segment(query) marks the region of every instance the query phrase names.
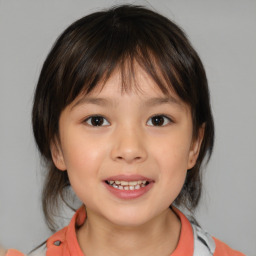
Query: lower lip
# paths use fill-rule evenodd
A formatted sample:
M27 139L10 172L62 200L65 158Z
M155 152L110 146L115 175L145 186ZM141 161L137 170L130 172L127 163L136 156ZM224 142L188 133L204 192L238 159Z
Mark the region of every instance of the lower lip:
M141 189L127 190L121 190L113 187L109 185L104 182L104 184L108 190L109 191L115 196L121 199L128 200L135 199L140 197L147 193L152 187L153 186L153 182L151 182L147 185L144 187L139 188Z

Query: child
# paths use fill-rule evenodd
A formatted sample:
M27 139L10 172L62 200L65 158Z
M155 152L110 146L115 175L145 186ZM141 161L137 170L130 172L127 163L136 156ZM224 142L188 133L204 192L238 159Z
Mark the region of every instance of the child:
M194 223L189 221L177 207L186 208L192 212L198 204L201 193L201 179L200 168L203 160L210 157L213 148L214 132L207 81L204 69L199 57L180 28L165 17L142 7L125 5L89 15L77 21L65 30L59 38L49 54L43 66L36 90L33 109L33 130L38 147L48 166L48 170L43 193L43 209L50 228L54 229L54 216L60 199L67 202L71 187L83 204L73 217L69 225L56 233L37 251L35 255L95 256L100 255L187 255L243 255L211 236Z

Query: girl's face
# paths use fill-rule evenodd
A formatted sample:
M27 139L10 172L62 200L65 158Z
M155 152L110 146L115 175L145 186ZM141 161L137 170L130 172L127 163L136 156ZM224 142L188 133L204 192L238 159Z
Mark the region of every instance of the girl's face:
M60 141L58 146L52 146L52 155L57 168L63 171L67 170L71 185L76 194L86 206L88 215L95 216L116 225L127 226L136 226L144 224L156 217L169 211L169 207L181 191L186 176L187 170L193 167L197 158L203 133L201 131L198 139L193 139L193 129L190 108L173 93L169 95L164 95L151 79L139 66L136 74L136 81L141 89L121 93L121 81L119 72L115 72L106 83L103 89L97 88L88 95L79 97L71 104L65 108L60 117L59 124Z

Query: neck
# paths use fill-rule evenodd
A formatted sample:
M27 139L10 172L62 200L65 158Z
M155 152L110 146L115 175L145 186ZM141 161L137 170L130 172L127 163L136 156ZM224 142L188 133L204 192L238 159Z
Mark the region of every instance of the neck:
M83 226L77 231L78 241L83 252L87 256L96 256L100 255L115 256L130 255L137 256L164 255L168 256L174 251L178 243L181 226L179 219L173 211L168 209L152 220L139 226L133 227L126 227L114 225L103 220L98 216L96 217L87 212L87 219Z

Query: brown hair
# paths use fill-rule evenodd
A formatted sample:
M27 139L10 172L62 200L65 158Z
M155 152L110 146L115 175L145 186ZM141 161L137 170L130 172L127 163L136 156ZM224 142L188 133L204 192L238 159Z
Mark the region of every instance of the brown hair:
M214 139L214 126L211 111L207 80L204 68L199 57L182 30L170 20L155 12L140 6L124 5L88 15L75 22L66 29L57 40L45 61L41 72L35 93L32 117L34 135L38 147L47 165L47 172L43 192L43 210L49 226L53 231L55 226L53 217L60 198L66 201L69 191L70 184L67 172L60 171L55 167L51 156L50 145L58 135L58 125L60 114L76 97L82 93L86 94L93 90L102 80L106 82L114 70L118 67L121 71L123 87L126 91L129 86L127 80L134 76L134 62L138 63L152 78L164 93L174 90L179 97L190 106L192 115L194 136L198 135L199 128L204 124L205 130L200 153L196 164L188 173L183 189L175 201L176 206L182 205L191 210L197 206L201 193L201 182L200 167L206 155L210 156L212 151Z

